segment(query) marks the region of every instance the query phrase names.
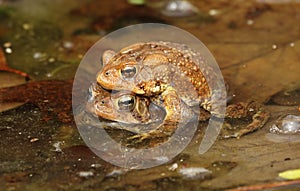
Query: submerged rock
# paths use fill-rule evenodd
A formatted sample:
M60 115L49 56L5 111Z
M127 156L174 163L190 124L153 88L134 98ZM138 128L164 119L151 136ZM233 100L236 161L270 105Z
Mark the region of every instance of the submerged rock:
M287 134L293 134L300 133L300 116L294 115L288 115L284 117L279 119L275 124L274 123L270 129L271 134L272 133Z
M267 104L274 105L293 106L300 105L300 89L294 89L292 90L284 90L277 93L270 97L270 98L267 103Z
M300 116L298 115L287 115L280 117L271 127L269 131L271 132L266 134L266 138L270 141L275 142L295 142L300 141Z

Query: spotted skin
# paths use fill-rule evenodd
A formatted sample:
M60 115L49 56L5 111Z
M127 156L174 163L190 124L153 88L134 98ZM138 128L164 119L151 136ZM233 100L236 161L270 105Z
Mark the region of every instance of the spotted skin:
M204 59L189 49L185 50L185 47L179 44L164 42L158 43L141 43L133 45L123 49L119 53L114 53L110 50L109 53L104 52L103 61L104 66L97 76L97 82L103 87L107 89L120 90L129 90L135 93L147 96L150 96L160 94L165 91L167 87L172 86L178 95L184 102L190 106L196 105L200 103L205 107L206 100L210 98L210 89L206 80L198 63L205 63ZM124 78L120 72L128 67L136 67L136 75L132 78ZM210 68L205 68L207 74L210 73ZM214 77L211 74L206 76Z
M146 43L138 43L124 48L116 53L110 50L103 53L103 67L97 76L97 83L106 89L121 91L130 91L136 94L146 96L150 98L152 102L164 108L166 112L164 123L155 130L147 133L137 135L132 138L142 139L152 137L169 136L175 131L177 123L189 121L194 112L190 107L198 106L203 107L206 111L211 111L211 98L212 94L208 82L214 83L214 79L216 78L216 74L213 70L207 63L203 56L193 51L185 45L167 42L150 42ZM231 137L239 137L255 130L263 125L268 117L268 114L260 112L261 108L255 111L262 115L262 123L257 126L250 124L240 133L237 133ZM246 105L243 110L239 110L241 116L247 115L250 108ZM230 116L235 117L236 113L226 112L226 116ZM233 104L232 108L236 107Z
M152 106L152 104L150 108L150 99L146 97L140 96L135 95L130 92L126 91L117 92L109 94L102 88L94 83L89 90L90 94L90 98L86 106L87 111L93 113L102 118L127 124L141 124L141 123L145 124L153 122L157 118L156 114L163 110L157 107Z

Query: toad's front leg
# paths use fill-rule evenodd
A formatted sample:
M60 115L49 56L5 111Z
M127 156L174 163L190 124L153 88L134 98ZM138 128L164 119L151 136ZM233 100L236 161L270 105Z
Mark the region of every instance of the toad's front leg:
M160 138L167 138L171 136L176 130L179 124L184 124L184 123L189 121L189 119L193 116L193 112L178 96L175 89L170 86L166 88L166 89L160 96L162 102L161 104L164 108L166 112L166 115L163 122L154 130L142 134L138 134L129 138L131 140L137 140L137 142L140 142L145 139Z
M234 104L229 105L226 109L226 114L225 114L227 118L234 118L238 119L239 118L243 118L248 116L252 116L252 120L250 124L249 124L244 128L243 128L232 134L223 136L226 138L234 137L235 138L239 138L244 135L252 132L257 130L258 129L263 127L267 121L270 115L269 112L265 111L262 107L262 106L252 101L248 102L241 102Z

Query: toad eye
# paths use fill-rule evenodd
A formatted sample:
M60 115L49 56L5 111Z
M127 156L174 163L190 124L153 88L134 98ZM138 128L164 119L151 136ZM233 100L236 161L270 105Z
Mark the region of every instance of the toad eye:
M106 73L105 71L105 75L107 78L110 74L111 73L107 71Z
M99 102L102 106L103 105L106 103L104 100L100 100Z
M133 96L129 96L128 95L124 96L120 97L120 98L117 103L118 105L119 110L128 111L132 111L134 109L135 105L135 97Z
M135 76L136 72L136 67L134 66L126 66L125 68L121 70L121 74L123 78L127 79L129 78L133 78Z

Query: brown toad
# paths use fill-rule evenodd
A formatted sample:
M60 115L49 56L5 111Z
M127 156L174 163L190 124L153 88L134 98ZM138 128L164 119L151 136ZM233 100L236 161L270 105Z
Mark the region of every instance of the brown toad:
M212 93L208 81L213 82L217 77L212 67L206 67L206 61L200 54L193 51L185 45L167 42L150 42L146 43L140 43L129 46L116 53L110 50L103 53L103 67L97 76L97 83L106 89L115 90L131 91L136 94L149 97L152 102L164 108L166 115L164 119L164 124L155 129L150 132L137 135L135 138L139 138L143 139L148 137L163 136L169 136L174 132L178 123L190 118L186 116L191 116L194 111L195 106L200 106L218 116L212 109ZM243 129L230 136L239 138L241 136L262 127L268 118L268 113L262 110L258 107L253 107L253 104L243 103L229 106L225 116L237 118L246 116L253 112L253 122Z
M151 103L149 98L141 96L137 96L131 92L125 91L116 92L116 93L107 94L107 92L99 86L93 83L89 90L89 100L86 106L87 111L96 115L102 118L127 124L145 124L152 123L158 121L162 121L165 114L164 110ZM134 131L136 133L140 132ZM131 131L131 129L128 130Z

